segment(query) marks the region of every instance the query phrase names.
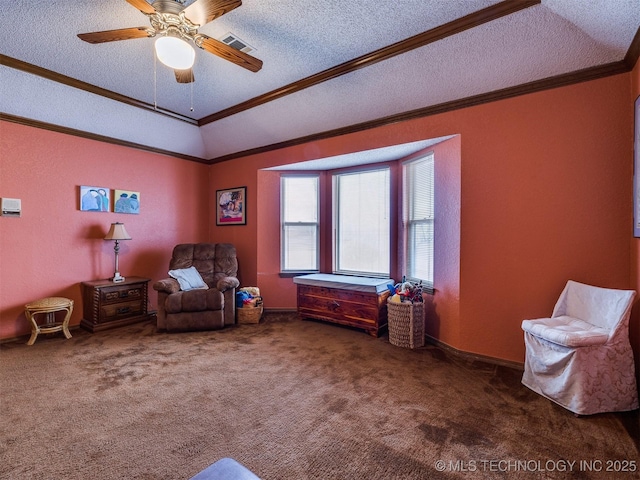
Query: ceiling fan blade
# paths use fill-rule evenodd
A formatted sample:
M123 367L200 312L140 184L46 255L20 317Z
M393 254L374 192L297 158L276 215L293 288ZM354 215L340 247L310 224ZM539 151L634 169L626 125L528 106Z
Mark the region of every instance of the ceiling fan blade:
M152 14L156 12L156 11L153 6L152 6L144 0L126 0L128 3L142 12L146 14Z
M187 7L183 11L185 17L195 24L201 26L221 16L238 7L242 4L242 0L196 0L195 2Z
M262 68L263 62L260 60L248 54L231 47L220 41L207 36L200 34L196 44L208 52L230 61L253 72L257 72Z
M193 69L187 69L181 70L175 69L174 71L176 79L178 83L190 83L195 81L193 73Z
M77 35L80 39L93 44L115 41L149 37L155 34L147 27L134 27L132 28L128 28L111 30L98 32L84 33Z

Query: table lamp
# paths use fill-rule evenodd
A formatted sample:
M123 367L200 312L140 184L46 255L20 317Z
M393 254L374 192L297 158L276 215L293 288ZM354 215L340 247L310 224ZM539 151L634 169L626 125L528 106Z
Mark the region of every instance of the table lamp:
M114 249L115 253L115 269L114 276L111 280L115 283L120 283L125 281L125 277L121 276L119 272L118 262L119 246L119 240L130 240L131 238L125 229L124 224L119 222L116 222L111 224L110 230L104 238L104 240L115 240L115 245Z

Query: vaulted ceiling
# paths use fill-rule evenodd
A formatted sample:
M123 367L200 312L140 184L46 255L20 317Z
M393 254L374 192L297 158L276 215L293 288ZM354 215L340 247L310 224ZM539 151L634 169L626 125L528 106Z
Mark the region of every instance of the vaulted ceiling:
M637 0L394 0L248 0L197 29L200 33L218 40L232 34L253 49L248 54L262 61L262 68L256 73L197 46L193 83L178 83L172 70L154 59L154 38L148 37L94 44L82 41L77 34L133 27L151 27L143 0L110 0L92 1L62 0L11 0L0 5L3 22L0 37L0 111L4 119L164 153L210 164L251 153L547 88L629 71L637 61L640 50L640 7ZM177 10L193 5L214 9L238 0L186 0Z

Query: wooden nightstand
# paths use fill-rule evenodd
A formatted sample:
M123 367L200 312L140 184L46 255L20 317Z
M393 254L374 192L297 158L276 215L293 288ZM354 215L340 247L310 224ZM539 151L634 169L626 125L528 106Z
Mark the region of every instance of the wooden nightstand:
M83 303L83 318L81 322L82 327L92 332L100 331L146 320L152 316L147 312L148 290L148 283L150 279L138 277L127 277L126 281L119 283L114 283L109 280L102 280L85 282L81 284Z

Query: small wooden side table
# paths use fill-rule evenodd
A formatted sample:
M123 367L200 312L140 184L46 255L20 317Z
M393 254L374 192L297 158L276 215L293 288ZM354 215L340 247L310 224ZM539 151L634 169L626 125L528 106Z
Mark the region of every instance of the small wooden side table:
M39 333L52 333L62 331L68 340L73 336L69 333L68 325L73 309L74 301L69 299L61 297L49 297L29 303L25 305L25 315L32 325L32 333L27 345L33 345ZM46 314L47 318L46 323L38 325L35 316L39 314ZM63 322L55 322L55 312L66 311Z

